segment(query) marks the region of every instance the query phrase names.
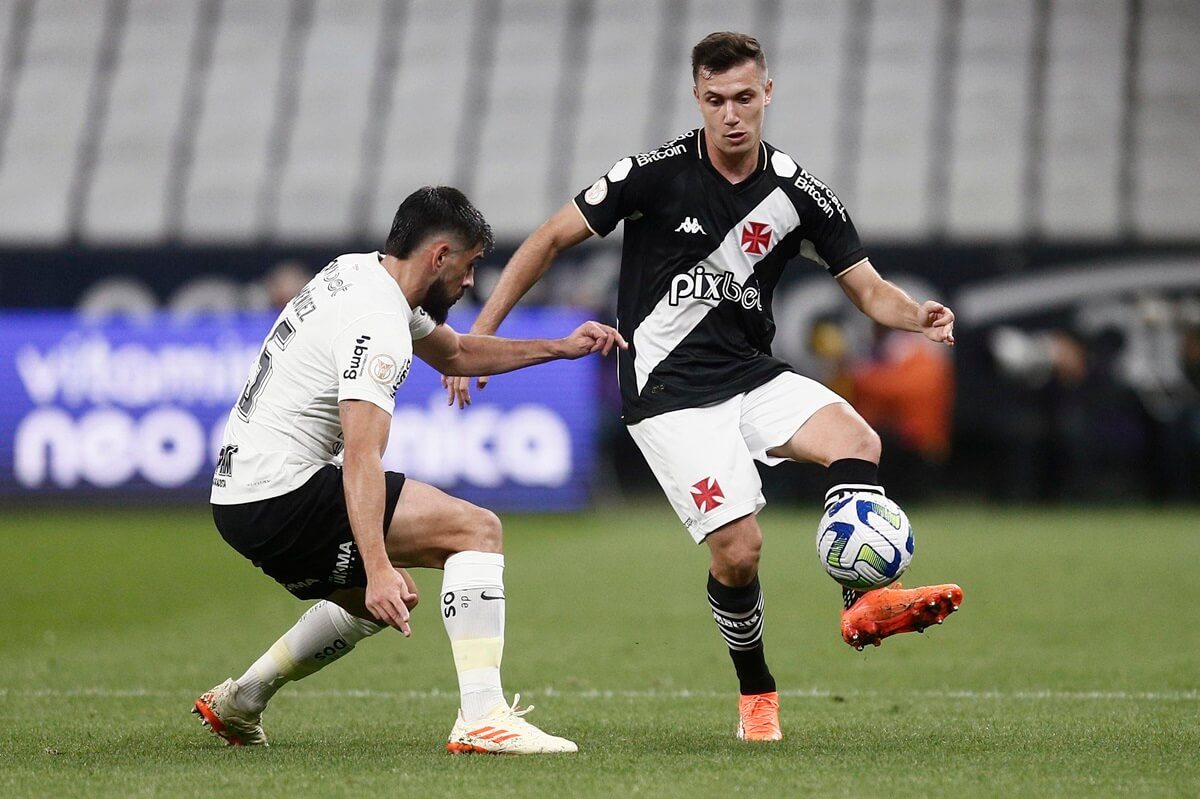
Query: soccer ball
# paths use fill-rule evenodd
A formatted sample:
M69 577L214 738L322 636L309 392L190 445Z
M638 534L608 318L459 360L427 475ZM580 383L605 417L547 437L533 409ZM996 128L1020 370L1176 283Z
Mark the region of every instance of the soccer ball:
M913 532L906 515L894 502L880 494L868 493L854 493L837 500L822 518L817 535L817 549L822 564L828 573L843 586L861 591L877 589L892 583L905 571L911 562L914 546Z

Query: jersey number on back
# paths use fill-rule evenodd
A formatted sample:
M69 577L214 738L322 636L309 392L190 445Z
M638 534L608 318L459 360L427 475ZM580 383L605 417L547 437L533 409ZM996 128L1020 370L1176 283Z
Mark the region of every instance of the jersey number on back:
M271 343L275 341L280 351L284 351L296 331L290 322L285 317L277 325L265 342L255 370L243 391L237 405L238 416L244 421L248 421L259 396L265 387L272 373L272 362Z

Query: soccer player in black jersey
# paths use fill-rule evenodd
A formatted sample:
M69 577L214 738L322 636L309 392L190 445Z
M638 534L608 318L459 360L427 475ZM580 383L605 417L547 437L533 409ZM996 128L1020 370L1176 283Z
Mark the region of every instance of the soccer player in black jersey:
M624 158L531 234L515 253L472 329L490 335L561 251L625 223L618 301L618 328L631 347L618 360L624 420L688 532L711 550L707 592L711 610L730 652L740 684L738 737L751 740L779 739L778 696L763 650L763 593L757 576L762 537L755 515L765 504L754 460L772 465L786 459L827 466L827 505L849 492L884 493L878 478L880 438L842 398L770 355L774 328L770 299L784 266L798 254L808 257L792 268L824 267L858 308L878 323L953 346L953 312L934 300L919 303L875 272L846 210L831 189L761 137L764 114L773 90L759 42L743 33L711 33L692 49L694 93L704 124L651 152ZM844 589L843 639L857 647L941 621L961 603L962 592L955 584L907 590L895 585L861 594ZM468 402L467 378L446 378L451 401Z

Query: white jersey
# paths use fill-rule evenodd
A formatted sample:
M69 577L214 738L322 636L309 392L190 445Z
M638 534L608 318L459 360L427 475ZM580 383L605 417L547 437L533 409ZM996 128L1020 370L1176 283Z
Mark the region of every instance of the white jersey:
M340 461L343 442L338 402L349 399L369 401L392 414L396 392L410 371L414 340L429 335L437 326L422 309L413 310L394 279L384 270L379 253L341 255L313 278L281 312L264 344L241 397L229 415L213 481L211 503L223 505L246 503L282 495L300 487L322 466Z

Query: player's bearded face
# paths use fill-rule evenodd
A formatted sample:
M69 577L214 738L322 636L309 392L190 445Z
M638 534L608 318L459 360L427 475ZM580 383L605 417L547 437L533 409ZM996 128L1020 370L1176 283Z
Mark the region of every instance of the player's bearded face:
M444 324L447 319L449 310L459 297L453 295L444 283L440 280L429 287L421 306L429 315L437 325Z
M704 128L708 145L729 156L737 156L757 150L761 140L765 107L770 103L772 84L752 61L746 61L723 72L715 73L703 68L698 73L694 90L704 121Z
M447 259L437 277L427 291L420 305L430 316L436 324L445 324L449 310L473 284L475 263L482 257L482 246L450 251L443 256Z

